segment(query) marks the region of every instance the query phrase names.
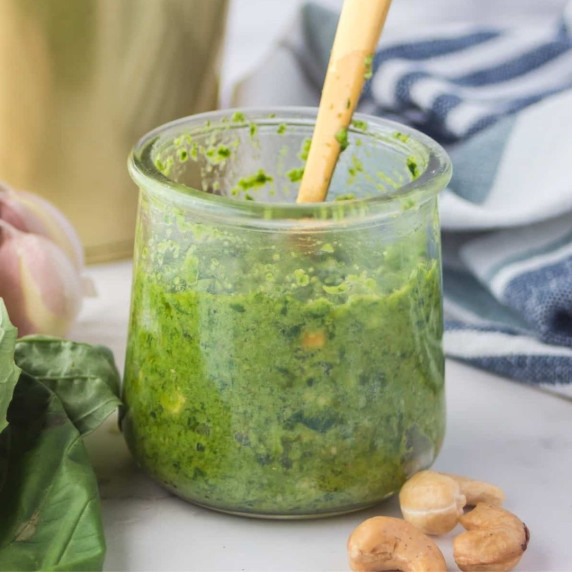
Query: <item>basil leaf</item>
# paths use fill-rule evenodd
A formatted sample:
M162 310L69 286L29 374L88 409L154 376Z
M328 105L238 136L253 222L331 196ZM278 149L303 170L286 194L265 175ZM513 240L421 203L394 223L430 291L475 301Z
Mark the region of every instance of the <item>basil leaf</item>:
M14 350L17 334L17 329L10 322L3 300L0 297L0 432L7 426L6 415L12 396L14 388L18 380L20 371L14 360Z
M101 570L105 554L105 546L96 479L78 430L69 419L62 403L56 394L41 383L26 374L21 374L8 411L8 426L0 435L0 448L6 455L8 469L3 487L0 491L0 570Z
M19 339L16 345L15 360L22 371L41 382L58 395L69 418L83 436L95 430L120 404L119 393L119 374L114 362L113 354L107 347L96 346L43 336L29 336Z

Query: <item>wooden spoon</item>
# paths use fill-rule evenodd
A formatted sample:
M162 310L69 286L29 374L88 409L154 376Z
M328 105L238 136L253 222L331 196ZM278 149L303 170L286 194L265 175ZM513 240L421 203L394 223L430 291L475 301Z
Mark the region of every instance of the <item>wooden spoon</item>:
M342 148L346 144L348 128L368 73L371 68L371 61L390 7L391 0L345 0L338 25L322 93L317 120L306 166L297 199L297 203L314 202L321 202L325 200L335 166Z

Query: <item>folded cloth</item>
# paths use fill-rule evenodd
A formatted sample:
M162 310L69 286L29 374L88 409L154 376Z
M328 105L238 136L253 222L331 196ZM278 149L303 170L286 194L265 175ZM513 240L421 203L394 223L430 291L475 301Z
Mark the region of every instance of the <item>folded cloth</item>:
M432 135L450 151L454 168L453 179L441 198L446 325L445 350L448 355L494 372L572 397L572 0L558 23L516 28L448 25L434 30L409 31L405 37L384 38L373 60L373 74L365 87L359 110L396 119ZM262 67L239 85L235 93L236 105L285 104L317 104L339 15L314 4L305 5L294 27Z

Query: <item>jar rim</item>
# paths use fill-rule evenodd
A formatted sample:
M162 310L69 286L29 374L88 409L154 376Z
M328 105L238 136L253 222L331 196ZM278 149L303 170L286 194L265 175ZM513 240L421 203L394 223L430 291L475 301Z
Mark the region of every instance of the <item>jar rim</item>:
M418 204L422 204L443 190L451 178L452 170L450 159L444 149L433 139L413 128L390 120L362 113L355 113L353 119L368 124L367 132L351 127L347 131L370 139L374 136L388 138L397 132L407 137L394 143L411 149L412 154L423 151L427 158L425 167L416 178L395 188L387 193L341 201L330 201L314 203L298 203L247 201L205 192L175 181L161 172L152 157L153 146L158 142L173 141L178 137L202 126L240 114L244 116L246 124L254 123L258 125L288 124L314 126L318 108L306 107L262 107L258 108L234 108L197 114L181 118L162 125L146 134L137 142L129 156L128 165L129 173L138 187L199 214L224 220L228 224L256 224L273 227L290 226L294 223L306 225L309 221L333 224L348 224L350 219L379 218L403 213L403 199L412 199Z

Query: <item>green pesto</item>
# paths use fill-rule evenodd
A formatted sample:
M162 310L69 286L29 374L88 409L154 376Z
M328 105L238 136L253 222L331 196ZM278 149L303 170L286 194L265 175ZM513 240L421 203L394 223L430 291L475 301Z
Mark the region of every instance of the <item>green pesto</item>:
M337 201L343 201L354 200L356 199L356 195L353 193L347 193L349 194L339 195L334 199Z
M247 121L243 112L238 112L237 110L232 116L231 121L237 123L243 123Z
M273 181L273 177L269 175L261 168L258 172L253 175L246 177L240 179L237 184L231 192L235 195L242 191L246 191L250 190L254 188L259 188Z
M287 128L286 124L283 123L279 125L277 129L277 133L281 135L285 133L287 129Z
M335 138L338 143L339 143L341 152L345 151L349 145L348 137L348 133L347 128L343 127L336 133Z
M365 72L364 76L366 80L371 79L373 72L372 68L373 62L373 57L374 56L370 55L365 58L364 64L365 66Z
M411 156L409 156L406 161L407 167L411 174L413 180L414 180L419 177L420 172L415 157Z
M169 175L174 164L174 160L173 157L168 157L163 161L157 158L154 162L156 168L165 176L169 176Z
M307 161L309 154L311 146L312 141L311 138L307 138L303 141L299 155L299 158L303 161Z
M181 241L152 236L142 251L136 268L124 390L126 409L122 424L129 445L139 462L152 476L180 496L208 506L237 512L263 514L319 514L349 510L376 502L396 491L413 471L431 463L440 446L444 428L441 292L439 264L427 258L425 230L411 234L387 248L371 248L380 237L376 230L357 236L344 233L308 237L284 234L281 244L264 233L247 233L174 219Z
M305 169L304 167L300 168L296 168L292 169L286 173L286 175L291 182L293 183L301 181L303 177Z
M348 168L348 173L349 171L350 176L354 177L359 173L363 172L364 171L364 167L362 162L357 156L353 155L351 158L352 166Z
M392 137L402 142L407 143L409 140L409 135L397 131L392 134Z
M231 152L230 148L224 145L219 145L217 149L217 155L222 158L228 158L231 156Z
M354 119L351 122L352 127L359 130L363 132L367 132L368 128L368 125L366 121Z
M225 145L220 145L217 147L210 147L204 151L204 155L209 159L211 163L217 163L223 161L231 156L231 152L230 148Z

